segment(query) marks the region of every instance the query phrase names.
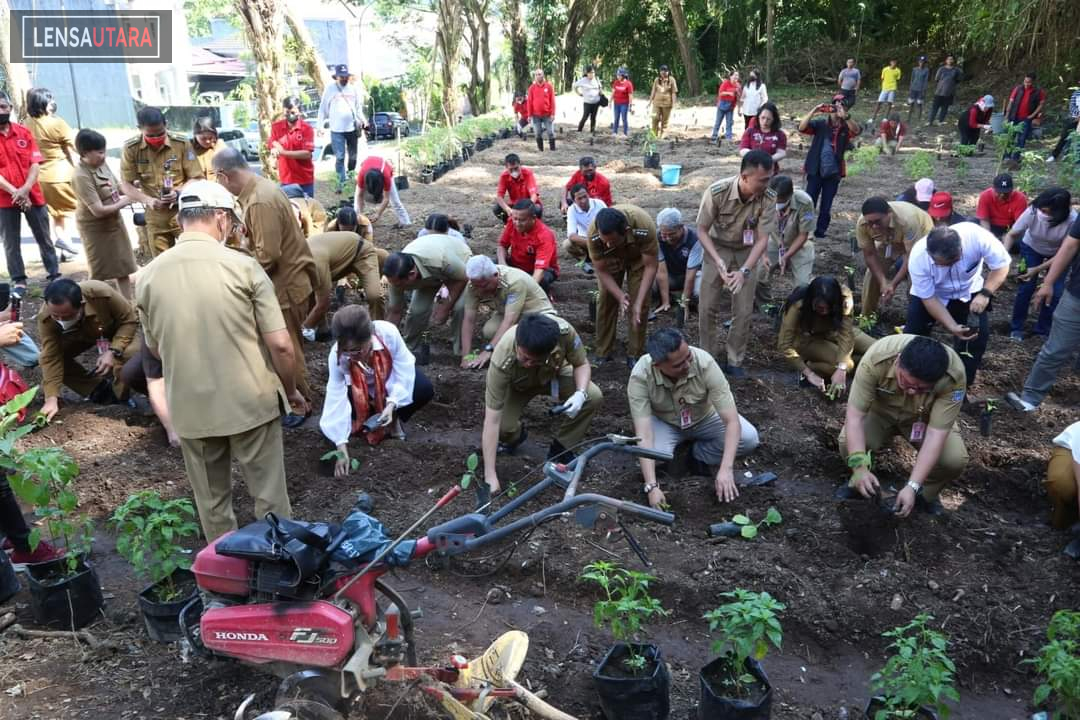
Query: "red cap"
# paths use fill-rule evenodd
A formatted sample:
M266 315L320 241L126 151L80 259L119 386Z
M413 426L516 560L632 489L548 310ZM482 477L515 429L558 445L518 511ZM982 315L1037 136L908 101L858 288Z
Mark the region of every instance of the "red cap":
M946 192L935 192L931 198L928 213L933 218L940 219L949 217L953 211L953 201L950 193Z

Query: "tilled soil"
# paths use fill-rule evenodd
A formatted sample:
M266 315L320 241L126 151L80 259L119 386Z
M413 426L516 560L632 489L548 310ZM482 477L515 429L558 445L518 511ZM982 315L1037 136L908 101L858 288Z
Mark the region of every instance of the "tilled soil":
M1040 487L1052 437L1076 418L1080 387L1074 374L1065 374L1034 418L1001 409L990 437L980 436L977 414L960 418L971 461L962 479L942 496L949 513L938 520L921 514L899 522L866 502L836 503L831 492L848 474L835 446L844 407L799 388L777 352L771 318L755 315L746 380L732 383L738 408L760 430L762 447L738 463L737 472L775 471L780 479L773 487L746 489L729 508L715 505L707 477L669 478L663 486L678 522L670 529L629 520L627 525L651 559L657 595L672 615L647 629L673 669L672 718L695 718L699 670L711 657L704 613L722 602L720 594L736 587L767 591L784 603L784 648L764 661L775 690L775 718L835 717L841 705L857 715L868 695L868 677L883 665L883 632L926 611L949 636L962 700L956 718L1020 718L1028 714L1035 677L1020 663L1041 645L1046 624L1055 609L1080 607L1075 565L1060 553L1065 536L1048 528L1046 499ZM557 706L582 718L599 716L590 676L612 639L591 624L595 592L577 580L583 566L599 558L641 567L623 536L583 529L566 517L476 556L418 563L387 578L414 606L424 609L417 632L422 662L444 663L453 653L475 656L507 628L527 630L532 645L523 676ZM0 718L229 718L244 697L254 691L259 708L270 709L276 680L233 663L192 658L146 639L134 600L140 584L113 551L111 536L101 527L94 556L107 597L106 615L90 631L118 642L118 652L86 653L73 641L0 639ZM294 513L303 519L342 519L360 489L372 493L378 515L393 533L405 528L459 478L465 457L480 444L483 373L459 369L444 331L435 331L430 373L436 398L409 426L409 442L388 441L375 448L352 446L363 466L347 480L334 480L319 463L328 447L313 418L300 430L286 432L286 460ZM737 170L738 155L728 145L718 149L705 142L711 108L678 111L674 139L660 143L663 161L683 164L681 185L661 188L657 173L642 170L640 148L631 142L562 132L556 152L538 153L532 141L504 140L432 185L415 184L401 196L416 220L433 211L451 212L473 226L473 252L493 252L500 228L489 210L503 154L516 151L537 174L552 218L559 189L584 153L595 156L618 201L636 203L652 213L673 204L692 222L706 185ZM132 491L154 487L169 495L189 495L179 451L168 449L154 420L122 407L101 408L72 401L55 424L31 437L31 443L62 443L81 464L82 506L102 520ZM837 198L830 238L817 244L817 272L841 275L853 260L848 240L862 200L870 194L893 195L911 184L899 159L883 158L874 173L846 179ZM1011 280L995 304L991 345L974 395L999 398L1021 386L1039 343L1009 344L1006 323L1016 281ZM531 437L516 457L499 461L503 485L530 471L521 488L534 481L550 436L544 399L537 399L525 414ZM608 455L591 464L582 489L642 502L640 473L628 457ZM626 368L615 362L593 373L606 398L590 434L632 431L625 399ZM374 719L442 717L409 687L383 686L354 716ZM557 309L591 341L586 299L596 283L566 261L555 291ZM973 212L975 198L995 172L993 158L975 157L962 181L944 156L934 179L953 192L961 212ZM759 520L772 505L784 518L753 541L707 538L707 526L741 511ZM899 443L881 457L879 478L902 485L914 454ZM313 344L306 355L315 386L323 383L328 344ZM389 212L378 228L378 243L399 249L412 235L389 229ZM793 172L807 146L795 137L784 167ZM236 503L242 522L250 520L252 506L239 481ZM465 496L435 517L433 523L472 509ZM14 600L21 623L31 624L26 591ZM894 300L885 323L902 324L902 305ZM790 277L773 282L777 299L791 289ZM914 144L936 150L937 136L919 135ZM697 337L696 315L687 325L691 341Z

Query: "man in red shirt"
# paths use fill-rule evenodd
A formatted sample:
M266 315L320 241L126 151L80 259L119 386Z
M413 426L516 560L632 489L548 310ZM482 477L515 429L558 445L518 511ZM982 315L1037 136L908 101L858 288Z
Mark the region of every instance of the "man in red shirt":
M1004 113L1009 122L1022 124L1022 131L1015 141L1016 149L1012 155L1013 160L1019 161L1021 152L1032 133L1033 122L1041 117L1046 98L1046 91L1033 85L1036 77L1034 72L1030 72L1025 75L1022 85L1013 87Z
M504 159L505 169L500 176L497 189L496 204L493 209L495 216L505 223L509 220L512 207L518 200L527 199L536 207L537 217L542 217L543 208L535 176L531 170L522 166L518 154L510 153Z
M396 227L405 227L411 225L411 220L399 197L396 184L393 177L393 166L389 160L372 154L366 158L360 166L357 178L357 186L354 199L354 205L358 215L363 213L365 202L370 200L377 205L374 215L369 218L373 226L382 215L388 203L392 204L397 218Z
M280 185L296 184L300 186L308 197L314 197L314 166L313 162L314 142L314 129L300 115L301 102L297 96L289 96L283 102L284 118L272 123L268 145L272 159L276 158Z
M530 121L526 94L519 92L514 95L513 106L513 110L517 116L516 131L518 135L521 139L525 139L526 129Z
M545 129L549 140L549 150L555 150L554 120L555 112L555 94L552 84L546 81L543 69L537 69L534 73L534 83L528 88L527 99L527 111L531 119L536 136L538 150L543 152L543 133Z
M534 279L546 293L559 275L557 248L554 232L537 217L533 203L527 199L522 199L515 202L511 210L511 221L506 224L497 249L498 264L517 268L532 275Z
M893 112L881 123L875 144L883 154L887 149L890 155L895 155L900 149L908 131L907 124L901 121L899 113Z
M609 207L613 205L609 180L601 174L597 172L595 159L590 156L584 156L579 161L579 170L574 173L566 184L564 190L564 194L560 202L560 209L564 215L573 200L570 191L573 186L580 184L585 185L589 197L602 200Z
M616 79L612 84L612 104L614 108L614 119L612 127L612 134L617 136L620 118L622 122L624 137L628 135L628 115L632 108L634 87L628 76L628 71L623 67L619 67Z
M43 158L31 133L27 128L10 120L12 104L9 96L0 90L0 237L4 243L8 273L14 286L13 292L18 292L20 297L25 290L27 278L21 252L20 236L22 219L24 215L38 245L49 282L60 276L58 259L50 237L49 222L44 197L37 179Z
M1014 190L1013 177L1008 173L1002 173L994 178L991 186L980 194L977 203L976 215L982 227L992 232L1000 239L1020 217L1028 207L1028 199L1023 192Z

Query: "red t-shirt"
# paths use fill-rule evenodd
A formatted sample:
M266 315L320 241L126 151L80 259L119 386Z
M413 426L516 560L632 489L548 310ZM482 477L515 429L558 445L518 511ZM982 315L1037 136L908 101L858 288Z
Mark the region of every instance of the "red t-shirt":
M587 181L582 173L579 169L571 177L564 188L567 194L575 184L581 183L586 186L589 197L600 199L609 207L613 205L609 181L599 172L594 172L594 177L592 181Z
M22 186L28 176L31 165L41 164L44 160L31 132L24 126L11 121L7 135L0 134L0 173L9 183L17 188ZM45 201L39 183L35 182L31 188L29 196L32 205L37 206L45 205ZM10 208L14 206L12 195L0 190L0 208Z
M553 117L555 109L555 96L553 88L550 82L545 82L541 84L532 83L529 87L527 94L527 109L530 117Z
M979 195L976 212L976 217L980 220L988 220L992 226L1011 227L1028 207L1028 200L1024 193L1014 189L1005 202L1001 202L998 198L994 188L988 188Z
M521 120L527 121L529 119L528 104L527 98L522 98L519 100L514 100L513 107L514 112L519 116Z
M1016 120L1026 120L1029 116L1029 107L1031 92L1039 92L1036 106L1045 102L1045 91L1034 86L1027 88L1015 88L1010 96L1010 102L1014 103L1014 108L1016 109ZM1017 101L1017 95L1019 95L1018 105L1015 105ZM1022 90L1018 94L1017 90Z
M272 123L267 147L272 147L274 141L279 142L284 149L289 151L304 150L314 152L314 129L301 118L291 129L286 120L282 119ZM294 184L306 185L314 182L314 166L313 159L298 159L278 156L277 163L280 184Z
M908 133L908 126L903 122L894 123L888 120L883 120L879 129L879 135L884 135L887 142L895 141L900 137L905 137Z
M531 274L538 269L552 269L558 276L559 270L556 239L553 231L537 218L534 224L532 231L524 235L518 232L512 220L507 222L499 241L500 246L508 250L508 261L511 266Z
M366 158L361 165L357 174L357 184L362 190L364 186L364 176L371 170L381 170L384 180L384 191L388 191L393 183L393 167L390 161L381 157L372 155Z
M529 199L535 202L539 202L539 195L538 186L533 172L527 168L521 166L519 178L514 179L508 170L504 170L500 175L497 192L497 197L503 197L509 192L508 204L512 205L519 199Z
M729 79L725 79L720 85L718 91L717 102L724 101L728 101L734 103L737 99L741 87L740 83L733 82Z
M631 81L627 79L616 79L612 84L612 102L617 105L626 105L630 104L632 95L634 91L634 87Z

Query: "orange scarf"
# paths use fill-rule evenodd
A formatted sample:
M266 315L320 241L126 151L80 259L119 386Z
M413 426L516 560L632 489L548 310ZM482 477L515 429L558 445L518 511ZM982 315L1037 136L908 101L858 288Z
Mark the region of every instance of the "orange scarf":
M358 361L354 360L349 363L349 373L351 380L350 394L353 410L352 434L363 432L363 423L372 415L381 413L385 409L386 395L386 381L392 370L392 356L381 339L376 335L384 349L373 351L371 355L371 366L374 376L374 408L371 407L367 374ZM380 427L373 431L364 433L368 445L377 445L383 440L388 429Z

